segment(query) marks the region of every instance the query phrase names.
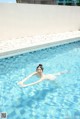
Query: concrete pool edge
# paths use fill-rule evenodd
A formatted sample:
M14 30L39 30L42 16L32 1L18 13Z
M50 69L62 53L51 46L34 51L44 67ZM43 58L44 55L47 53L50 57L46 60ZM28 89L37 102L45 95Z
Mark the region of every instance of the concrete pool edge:
M77 32L67 32L68 35L66 35L66 33L53 35L53 34L46 35L46 34L41 36L41 34L40 37L44 40L38 41L41 39L37 40L35 40L36 38L36 36L31 37L31 39L28 39L26 43L24 42L23 44L29 43L25 46L26 45L24 45L20 47L17 47L16 42L12 42L14 43L15 46L16 44L16 48L14 48L14 47L9 49L3 50L2 49L2 53L0 49L0 59L3 58L5 58L21 54L28 52L33 52L31 51L39 50L51 47L62 45L68 43L75 42L80 40L80 31L75 31ZM45 41L45 37L46 39L48 36L48 40ZM38 39L39 35L38 35L37 39ZM22 39L22 41L20 43L24 41ZM75 35L72 34L75 33ZM28 36L27 38L29 38ZM19 46L19 44L17 45Z

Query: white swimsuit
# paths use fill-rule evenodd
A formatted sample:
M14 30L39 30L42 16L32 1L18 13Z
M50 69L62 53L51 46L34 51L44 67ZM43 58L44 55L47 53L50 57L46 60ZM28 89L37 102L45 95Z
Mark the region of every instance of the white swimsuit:
M56 78L56 76L52 74L48 74L44 77L47 79L51 80L55 80Z

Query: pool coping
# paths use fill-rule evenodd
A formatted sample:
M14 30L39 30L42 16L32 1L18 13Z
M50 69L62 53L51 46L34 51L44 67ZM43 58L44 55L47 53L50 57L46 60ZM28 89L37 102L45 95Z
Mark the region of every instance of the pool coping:
M16 38L0 41L0 58L4 58L20 54L28 52L32 52L33 51L42 49L54 46L62 45L68 43L75 42L79 40L80 40L80 31L72 31L74 32L69 32L54 34L43 34L32 36L23 37L19 38Z

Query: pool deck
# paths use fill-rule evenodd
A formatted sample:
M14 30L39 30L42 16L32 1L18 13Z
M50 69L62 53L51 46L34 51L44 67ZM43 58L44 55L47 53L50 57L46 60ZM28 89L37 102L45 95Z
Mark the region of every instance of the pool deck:
M29 36L25 37L15 38L4 40L0 40L0 58L4 58L6 57L15 55L27 52L32 51L39 49L48 47L53 46L54 46L67 43L76 41L80 40L80 31L71 31L73 32L69 32L54 34L42 34L33 36Z

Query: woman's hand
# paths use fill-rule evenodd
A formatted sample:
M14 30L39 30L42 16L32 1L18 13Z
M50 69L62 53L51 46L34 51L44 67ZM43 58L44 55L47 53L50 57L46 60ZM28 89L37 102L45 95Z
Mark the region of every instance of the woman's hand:
M26 85L24 84L19 85L22 87L26 87Z
M64 70L66 71L60 72L60 74L64 74L70 72L69 70Z
M26 87L26 83L25 85L21 80L18 84L22 87Z
M23 83L23 81L18 82L19 85L22 85Z

